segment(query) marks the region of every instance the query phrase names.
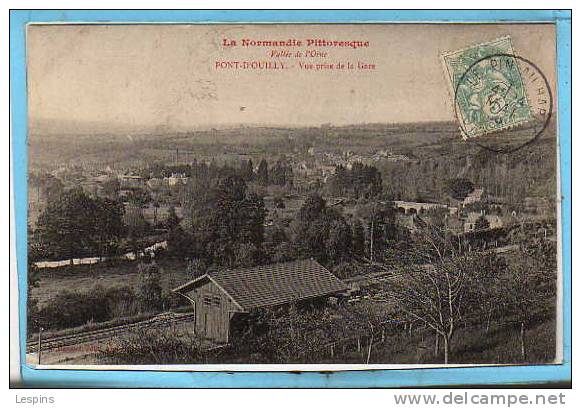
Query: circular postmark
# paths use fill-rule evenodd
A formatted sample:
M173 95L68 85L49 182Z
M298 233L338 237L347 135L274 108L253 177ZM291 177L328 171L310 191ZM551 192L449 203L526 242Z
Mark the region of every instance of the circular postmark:
M547 128L553 113L553 95L546 76L533 62L521 56L500 53L486 56L472 63L460 77L454 91L454 109L463 137L467 140L483 148L496 153L511 153L533 143Z

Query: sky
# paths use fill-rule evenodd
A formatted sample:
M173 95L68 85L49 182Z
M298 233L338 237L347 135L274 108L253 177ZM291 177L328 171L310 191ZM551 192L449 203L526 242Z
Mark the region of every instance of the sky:
M29 113L31 122L58 121L97 123L107 126L162 127L173 129L225 125L318 125L326 123L337 125L364 123L396 123L453 120L452 98L440 57L444 53L510 35L516 53L538 64L555 90L555 32L553 24L428 24L286 25L30 25L27 34ZM278 40L319 38L329 40L369 40L369 48L306 47L242 47L239 41L244 38L258 40ZM251 70L215 69L216 61L276 61L293 67L283 70ZM363 62L376 65L374 70L342 70L306 71L298 67L298 61L309 63ZM307 51L311 50L327 51L327 58L270 58L271 50ZM239 45L235 47L223 47L223 39L235 39Z

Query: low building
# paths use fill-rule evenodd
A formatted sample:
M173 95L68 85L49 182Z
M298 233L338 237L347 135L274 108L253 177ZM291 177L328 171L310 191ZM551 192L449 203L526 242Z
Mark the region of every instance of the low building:
M406 214L420 214L426 211L430 211L434 210L443 209L448 210L449 208L447 205L439 203L412 202L407 201L395 200L393 204L395 208L402 211ZM452 215L452 210L449 210Z
M145 186L145 180L143 177L135 175L120 175L119 174L118 179L120 183L120 187L122 190L125 189L131 189L140 188L144 186Z
M481 201L483 197L484 189L480 188L476 188L478 189L474 189L474 191L469 194L464 198L463 203L464 206L472 204L474 204Z
M183 185L187 184L188 178L183 174L178 174L174 173L169 177L165 177L164 180L169 186Z
M328 270L314 260L301 260L291 262L281 263L209 273L199 277L173 290L188 299L194 307L194 331L197 336L219 343L228 343L230 339L231 325L236 318L258 309L320 299L346 291L348 288Z
M477 230L476 226L477 222L480 217L484 217L488 223L488 229L492 229L499 228L503 227L504 224L501 217L497 215L479 213L477 212L470 212L467 216L464 225L464 232L471 232Z

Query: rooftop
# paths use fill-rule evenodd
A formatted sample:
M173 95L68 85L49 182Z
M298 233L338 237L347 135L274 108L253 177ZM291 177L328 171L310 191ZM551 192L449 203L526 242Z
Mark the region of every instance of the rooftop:
M173 291L184 293L210 280L224 290L242 309L247 311L256 308L286 304L302 300L329 295L343 291L348 288L338 278L316 261L308 259L303 260L230 270L225 270L204 275L177 288Z

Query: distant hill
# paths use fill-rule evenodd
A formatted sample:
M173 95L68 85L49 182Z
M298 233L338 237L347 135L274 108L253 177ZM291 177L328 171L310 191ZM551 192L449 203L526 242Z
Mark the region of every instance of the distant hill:
M146 129L127 125L107 125L91 123L45 121L32 124L29 141L31 167L52 166L72 160L121 164L144 160L164 160L174 155L176 150L187 152L193 156L207 156L229 154L248 154L266 157L306 151L311 147L330 152L352 151L356 153L373 153L384 149L418 158L445 156L460 156L477 153L478 147L462 140L457 124L453 122L432 122L397 124L369 124L338 126L329 125L297 127L271 126L250 126L205 128L174 131L159 127ZM544 138L554 136L554 128L545 132Z

